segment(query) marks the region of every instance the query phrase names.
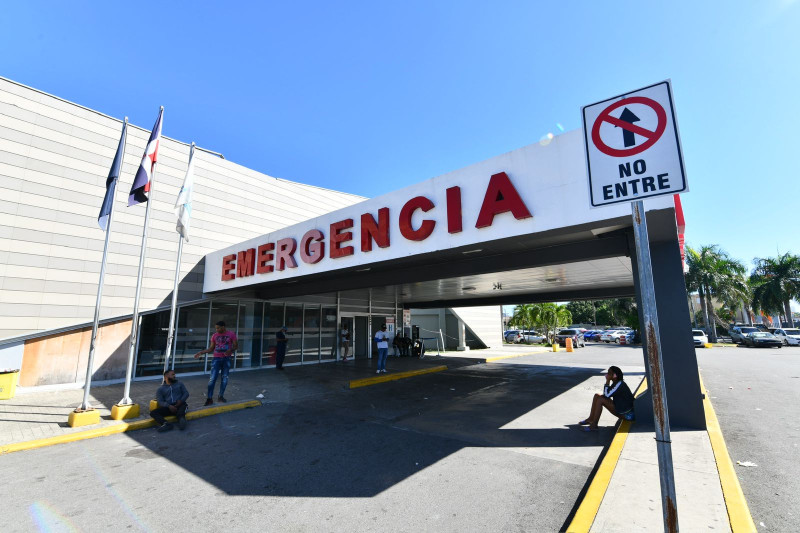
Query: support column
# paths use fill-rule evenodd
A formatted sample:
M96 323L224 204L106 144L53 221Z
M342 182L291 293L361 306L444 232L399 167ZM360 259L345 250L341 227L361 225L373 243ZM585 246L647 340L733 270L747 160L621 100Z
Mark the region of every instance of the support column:
M458 326L458 342L457 351L467 351L470 349L466 345L466 337L465 326L464 321L459 318L457 328Z
M669 412L670 424L673 428L706 429L697 361L691 331L691 323L686 302L687 296L677 234L676 239L668 241L650 242L650 249L659 325L661 333L661 345ZM636 418L639 422L653 422L652 401L649 390L635 402ZM632 251L631 258L639 320L643 323L641 299L636 254ZM636 250L632 233L630 239L630 250ZM647 361L643 361L647 373ZM643 335L642 344L647 342ZM652 380L648 374L648 384ZM645 344L643 353L647 353ZM629 380L633 387L634 380Z

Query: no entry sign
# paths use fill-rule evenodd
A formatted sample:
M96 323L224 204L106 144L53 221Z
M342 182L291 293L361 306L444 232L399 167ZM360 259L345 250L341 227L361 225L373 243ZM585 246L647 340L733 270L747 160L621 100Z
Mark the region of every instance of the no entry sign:
M582 110L587 167L588 172L591 207L597 207L616 203L635 201L645 198L688 191L673 105L670 81L665 81L648 87L586 106Z

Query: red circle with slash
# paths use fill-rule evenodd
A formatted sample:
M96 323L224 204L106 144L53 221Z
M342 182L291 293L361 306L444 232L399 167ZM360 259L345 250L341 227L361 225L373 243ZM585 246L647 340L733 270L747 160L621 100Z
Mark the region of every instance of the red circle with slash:
M591 134L594 145L604 154L615 157L629 157L645 151L657 142L666 129L667 117L665 110L659 103L649 98L638 96L623 99L609 106L598 116L593 125ZM657 128L652 131L611 116L610 113L618 108L630 104L640 104L648 106L657 114ZM600 135L600 127L604 121L646 138L645 142L638 146L625 149L616 149L605 144Z

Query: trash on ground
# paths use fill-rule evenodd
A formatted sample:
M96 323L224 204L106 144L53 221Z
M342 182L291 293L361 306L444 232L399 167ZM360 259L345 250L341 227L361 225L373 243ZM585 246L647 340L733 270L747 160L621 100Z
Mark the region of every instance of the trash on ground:
M737 461L737 463L739 466L748 467L757 467L757 464L753 463L749 461Z
M259 394L255 397L258 399L263 399L264 397L264 395L263 394Z

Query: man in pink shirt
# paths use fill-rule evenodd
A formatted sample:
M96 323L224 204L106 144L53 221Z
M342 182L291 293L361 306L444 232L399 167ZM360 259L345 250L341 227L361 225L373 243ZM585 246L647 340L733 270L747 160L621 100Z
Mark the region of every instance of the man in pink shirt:
M238 340L236 334L231 331L227 331L223 321L219 321L215 325L216 334L212 335L210 346L206 349L198 352L193 356L198 359L201 355L213 352L213 359L210 379L208 385L207 399L205 403L206 406L213 404L213 393L217 379L221 372L222 378L219 392L218 401L223 402L227 401L224 397L224 392L227 385L229 372L233 355L238 348Z

